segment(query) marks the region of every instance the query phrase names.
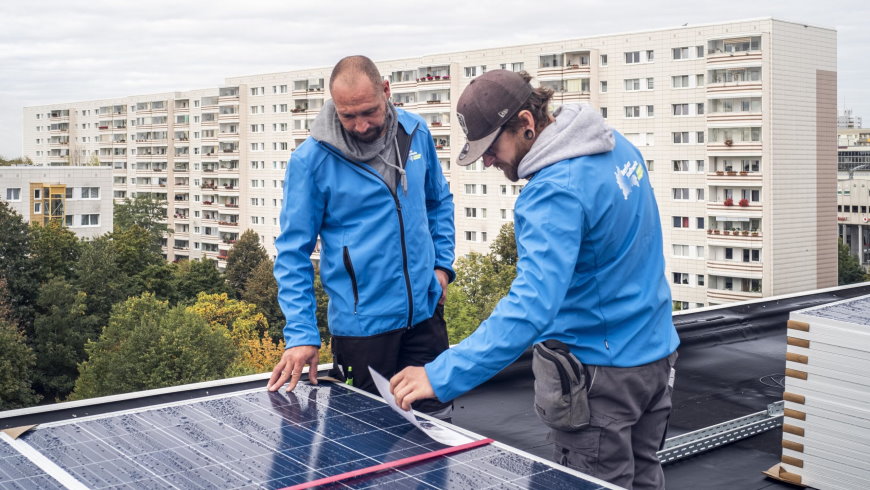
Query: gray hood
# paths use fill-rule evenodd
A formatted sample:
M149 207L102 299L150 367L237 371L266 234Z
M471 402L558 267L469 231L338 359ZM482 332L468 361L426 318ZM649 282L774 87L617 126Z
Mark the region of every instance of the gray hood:
M519 164L518 169L518 177L526 179L544 168L562 160L611 151L616 146L612 130L597 111L589 105L582 104L567 104L560 107L554 112L555 120L541 132L532 147Z

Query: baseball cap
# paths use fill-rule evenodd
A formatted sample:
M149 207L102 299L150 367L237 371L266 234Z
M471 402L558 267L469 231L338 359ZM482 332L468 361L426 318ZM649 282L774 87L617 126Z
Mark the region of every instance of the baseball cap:
M533 89L517 72L499 69L487 72L471 81L458 100L457 109L457 119L468 141L460 153L457 163L464 166L476 161L492 144L498 136L503 125L516 115L532 93Z

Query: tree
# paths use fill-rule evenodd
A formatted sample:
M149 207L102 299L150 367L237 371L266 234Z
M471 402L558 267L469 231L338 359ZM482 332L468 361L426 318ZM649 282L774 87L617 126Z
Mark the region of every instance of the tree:
M268 371L279 361L283 351L283 341L274 342L268 333L269 325L264 315L257 311L257 305L229 298L226 293L209 295L201 292L192 306L188 307L188 311L196 313L214 327L228 330L238 351L238 355L229 370L229 374L233 376L258 373Z
M496 264L511 266L516 266L518 259L518 255L515 237L515 232L514 223L510 222L502 226L497 237L492 243L490 247L490 252Z
M132 199L127 198L121 203L115 203L113 221L114 231L119 232L135 226L144 230L152 237L159 248L162 235L170 231L164 223L166 219L166 202L155 198L149 195L139 195Z
M0 411L31 406L39 402L40 398L32 389L32 372L35 361L35 355L26 342L26 338L24 334L11 318L9 309L6 304L0 301L0 356ZM0 292L4 292L7 287L5 282L0 278Z
M195 300L199 292L214 294L225 293L229 292L222 274L218 269L214 260L208 259L200 260L187 260L174 264L173 275L173 287L179 301Z
M134 288L133 279L124 272L119 271L117 255L110 236L105 235L88 242L84 242L79 260L75 267L75 283L78 289L86 294L87 313L96 316L99 324L104 325L108 322L109 316L113 305L126 299L133 294Z
M848 246L840 239L838 242L838 284L843 285L866 281L866 274L855 256L851 254Z
M450 344L458 343L473 333L480 324L479 315L465 294L463 288L453 287L449 287L444 311L448 332L448 339Z
M314 289L316 305L316 310L315 314L321 341L325 346L331 342L331 333L329 329L328 316L328 308L329 298L322 284L318 266L314 267Z
M109 322L97 341L87 343L88 360L79 365L79 374L71 400L212 380L226 377L237 351L229 332L224 328L210 324L199 315L181 306L170 308L167 302L161 301L151 294L147 293L130 298L114 307Z
M33 350L36 356L34 387L44 398L57 401L66 397L72 391L77 375L77 365L85 360L85 345L87 341L96 339L99 332L98 318L87 314L86 294L77 290L63 278L55 276L42 285L37 303L37 312L34 324L34 334L32 340Z
M9 160L5 159L4 157L0 156L0 166L25 165L33 165L32 160L28 157L21 157Z
M147 266L165 263L162 254L159 242L153 239L148 230L135 224L128 227L119 229L109 234L116 258L118 273L134 276L144 270Z
M74 233L57 222L53 221L45 225L31 224L30 228L31 240L31 253L38 277L41 282L46 280L51 276L63 277L70 280L74 274L74 266L80 256L82 247L81 243Z
M283 329L285 320L277 300L278 288L273 272L273 261L267 257L255 267L248 278L242 295L242 299L257 306L259 310L266 318L269 324L269 332L273 340L277 342L283 340Z
M240 297L242 296L249 277L255 268L264 260L269 258L263 246L259 242L259 237L254 231L249 229L242 234L238 240L229 251L225 271L225 277L235 296Z
M31 257L31 238L28 226L20 215L16 212L4 201L0 201L0 279L4 280L6 285L3 291L4 297L0 298L10 309L10 321L24 328L25 332L29 334L32 326L33 316L33 305L35 301L38 289L38 282L33 261Z

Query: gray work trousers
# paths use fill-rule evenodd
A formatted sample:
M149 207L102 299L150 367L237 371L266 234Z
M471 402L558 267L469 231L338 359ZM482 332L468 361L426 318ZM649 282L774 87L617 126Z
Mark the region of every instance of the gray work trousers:
M556 462L616 485L635 490L664 489L665 485L663 472L656 454L664 437L671 408L672 383L671 372L677 357L676 351L669 356L645 365L627 368L600 366L586 366L589 386L590 427L576 432L551 431L549 437L555 443L554 458Z

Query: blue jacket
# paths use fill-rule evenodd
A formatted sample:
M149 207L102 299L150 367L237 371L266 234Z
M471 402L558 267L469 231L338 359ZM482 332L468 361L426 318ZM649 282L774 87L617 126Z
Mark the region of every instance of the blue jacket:
M583 364L625 367L636 366L659 360L675 350L679 342L672 320L671 294L665 275L660 218L642 156L636 148L614 131L616 146L612 151L562 160L539 169L519 195L515 205L515 229L518 253L517 274L508 294L472 335L424 367L438 399L448 401L479 385L515 360L529 345L553 338L568 344Z
M436 267L445 270L453 279L454 239L454 209L451 192L441 170L431 136L422 118L397 109L399 123L411 137L410 148L405 164L407 175L407 194L400 186L394 194L375 170L365 163L349 161L335 148L310 137L292 153L285 176L283 209L280 217L281 233L276 242L277 254L274 271L278 286L278 300L286 319L284 333L286 348L302 345L321 345L316 320L311 256L319 234L321 239L320 272L323 285L329 297L328 316L331 334L343 336L369 336L413 325L432 316L442 292L435 274Z

